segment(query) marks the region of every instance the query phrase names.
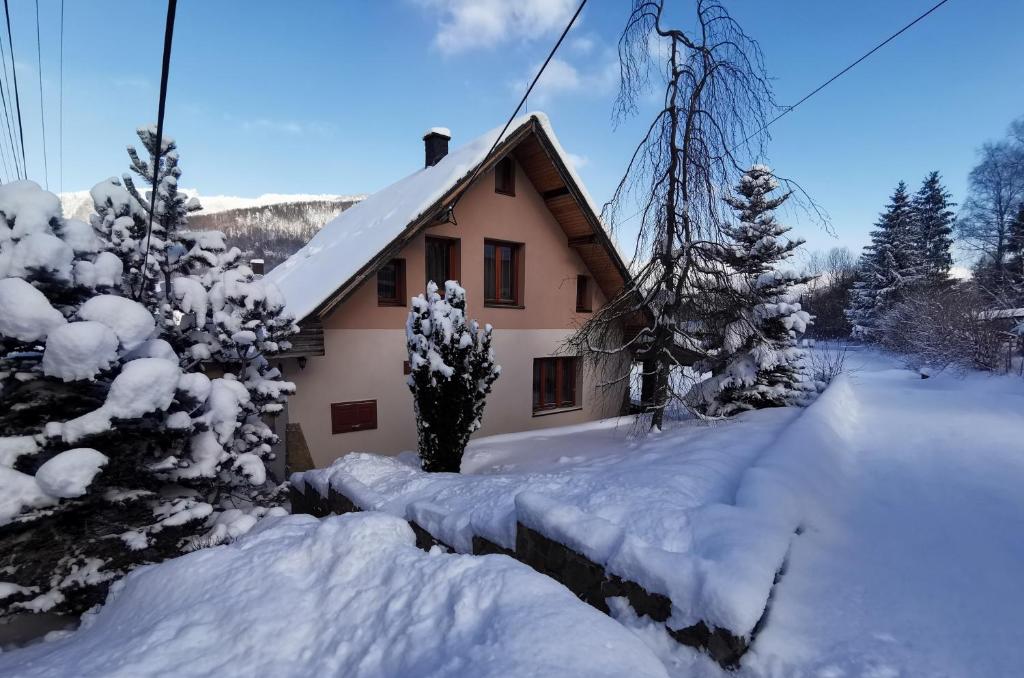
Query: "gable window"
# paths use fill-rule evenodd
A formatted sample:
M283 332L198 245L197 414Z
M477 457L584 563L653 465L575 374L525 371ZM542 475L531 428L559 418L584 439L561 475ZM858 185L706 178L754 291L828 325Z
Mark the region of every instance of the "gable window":
M404 306L406 293L405 264L404 259L393 259L380 268L377 275L378 306Z
M584 275L577 275L576 302L576 311L588 313L592 311L591 293L589 283L589 277Z
M514 160L510 157L506 156L497 163L495 167L495 192L501 194L511 196L515 196L515 167Z
M426 254L426 282L435 282L443 295L445 281L456 280L460 279L459 262L459 239L449 238L427 237L425 242Z
M577 386L578 357L558 357L556 358L535 358L533 365L533 409L534 413L557 409L578 407L580 403Z
M484 295L486 304L520 306L521 302L521 280L522 248L521 244L485 240L484 249Z

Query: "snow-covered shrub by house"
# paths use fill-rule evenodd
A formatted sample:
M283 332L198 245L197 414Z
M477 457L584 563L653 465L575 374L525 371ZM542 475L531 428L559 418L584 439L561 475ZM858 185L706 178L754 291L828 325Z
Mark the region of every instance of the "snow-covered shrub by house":
M62 218L58 198L28 181L0 186L0 581L14 594L0 598L0 617L21 611L79 612L103 600L106 584L141 564L159 561L200 544L215 543L242 532L272 508L276 494L263 466L275 438L261 415L275 413L294 386L282 380L267 358L288 345L285 337L295 330L276 289L237 264L237 250L227 251L219 234L192 234L186 230L188 206L176 189L179 172L174 142L164 139L165 154L154 177L155 136L150 128L138 131L151 159L144 163L131 148L132 167L157 192L152 238L146 237L149 203L129 179L104 181L92 190L96 211L90 224Z
M803 241L782 239L790 228L776 221L774 211L788 199L789 192L773 195L779 183L768 167L755 164L742 176L734 195L726 196L726 201L737 213L738 223L724 227L726 239L723 259L733 273L729 293L721 295L736 307L724 309L728 316L711 367L713 376L695 388L695 404L711 416L727 416L746 410L800 404L811 389L802 366L804 352L796 346L796 334L804 332L810 321L809 313L803 311L793 287L803 279L778 268Z
M414 297L406 325L410 367L408 384L413 395L417 426L419 455L425 471L459 472L463 453L472 433L480 428L487 396L500 373L491 344L492 327L488 324L481 328L476 320L466 320L465 290L454 281L446 281L444 298L439 295L435 282L428 283L426 294Z

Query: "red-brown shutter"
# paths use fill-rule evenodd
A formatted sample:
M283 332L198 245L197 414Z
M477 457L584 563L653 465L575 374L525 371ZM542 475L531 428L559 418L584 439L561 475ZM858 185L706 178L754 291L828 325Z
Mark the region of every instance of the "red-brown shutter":
M337 403L331 403L331 418L332 434L336 434L362 430L371 430L377 428L377 400L365 400Z

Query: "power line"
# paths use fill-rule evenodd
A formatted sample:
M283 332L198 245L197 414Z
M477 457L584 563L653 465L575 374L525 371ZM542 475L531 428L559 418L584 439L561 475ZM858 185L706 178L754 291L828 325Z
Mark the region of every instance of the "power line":
M4 118L10 151L17 169L16 174L18 178L24 178L17 150L16 138L13 132L14 122L13 104L13 94L9 79L6 55L6 51L3 47L2 41L0 41L0 77L0 98L2 102L5 114ZM13 47L9 46L12 51L12 65L13 63Z
M59 192L63 194L63 58L64 36L64 0L61 0L60 7L59 40L59 99L58 114L59 118L58 129L58 144L59 148L58 159L59 170L58 179Z
M895 39L950 0L941 0L938 3L894 33L806 95L794 104L788 107L759 129L734 147L730 152L734 151L752 138L760 134L773 124L794 110L802 104L858 65L886 45Z
M803 97L794 104L788 107L775 117L730 150L730 154L751 139L765 131L772 125L855 67L879 50L949 1L950 0L942 0L936 4L871 49ZM642 213L643 208L617 224L621 225L630 221Z
M5 51L3 47L2 41L0 41L0 66L2 66L2 70L0 70L0 102L2 102L4 113L4 121L7 145L15 168L14 177L21 179L21 171L13 133L11 123L11 106L8 95L7 90L9 90L7 72Z
M45 111L43 93L43 78L41 60L41 45L40 32L39 9L39 1L35 0L36 31L37 41L37 61L39 88L40 112L42 146L44 167L44 184L46 189L49 190L48 181L48 164L46 142Z
M177 0L168 0L168 6L165 29L158 111L156 137L156 145L152 168L153 176L153 182L146 240L146 251L142 266L142 273L139 290L135 296L136 300L140 298L145 287L148 268L148 258L150 250L152 228L157 198L160 160L163 146L162 144L166 96L170 62L174 23Z
M15 94L15 100L17 111L17 123L19 134L21 153L23 172L27 179L27 171L23 129L22 119L20 105L20 98L18 86L16 69L10 19L9 6L9 0L4 0L4 6L9 47L11 52L11 72L13 77Z
M580 4L551 50L516 107L492 145L471 176L466 185L471 185L476 179L485 164L504 136L509 127L523 106L534 87L584 8L588 0L582 0ZM449 218L453 215L454 209L465 192L464 191L457 196L448 210Z

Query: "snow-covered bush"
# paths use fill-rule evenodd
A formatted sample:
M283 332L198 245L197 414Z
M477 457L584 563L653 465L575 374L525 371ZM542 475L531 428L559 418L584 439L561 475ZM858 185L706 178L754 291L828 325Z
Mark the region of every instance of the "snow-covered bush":
M179 171L174 143L164 139L166 154L154 178L155 134L147 128L138 132L151 156L147 164L130 148L133 167L157 192L152 237L146 237L149 203L129 179L104 181L92 190L96 211L90 225L62 218L58 199L29 181L0 186L0 580L16 593L0 599L0 617L21 610L79 612L102 600L106 584L141 564L163 560L199 543L215 543L243 532L273 507L276 486L268 481L264 463L275 437L261 417L279 410L281 400L295 390L266 362L296 327L284 313L279 292L236 264L237 250L226 252L220 234L192 234L184 229L188 207L176 189Z
M781 239L790 229L776 221L774 212L791 194L770 195L779 185L770 168L755 164L742 177L735 194L725 200L737 213L739 223L724 228L727 239L724 259L734 274L730 279L731 289L721 297L733 301L734 307L725 309L728 317L713 364L708 364L713 376L693 390L695 404L711 416L728 416L745 410L800 404L813 388L803 373L803 351L796 346L796 334L804 332L810 321L809 313L802 310L793 286L805 281L792 273L777 270L777 266L789 258L802 241Z
M488 324L481 328L475 320L467 320L465 314L465 290L454 281L446 281L444 298L437 293L437 285L433 282L428 283L426 294L414 297L407 323L407 343L411 372L407 382L413 395L417 425L419 454L424 470L433 471L459 472L463 453L472 433L480 428L486 399L500 373L491 344L492 327Z

